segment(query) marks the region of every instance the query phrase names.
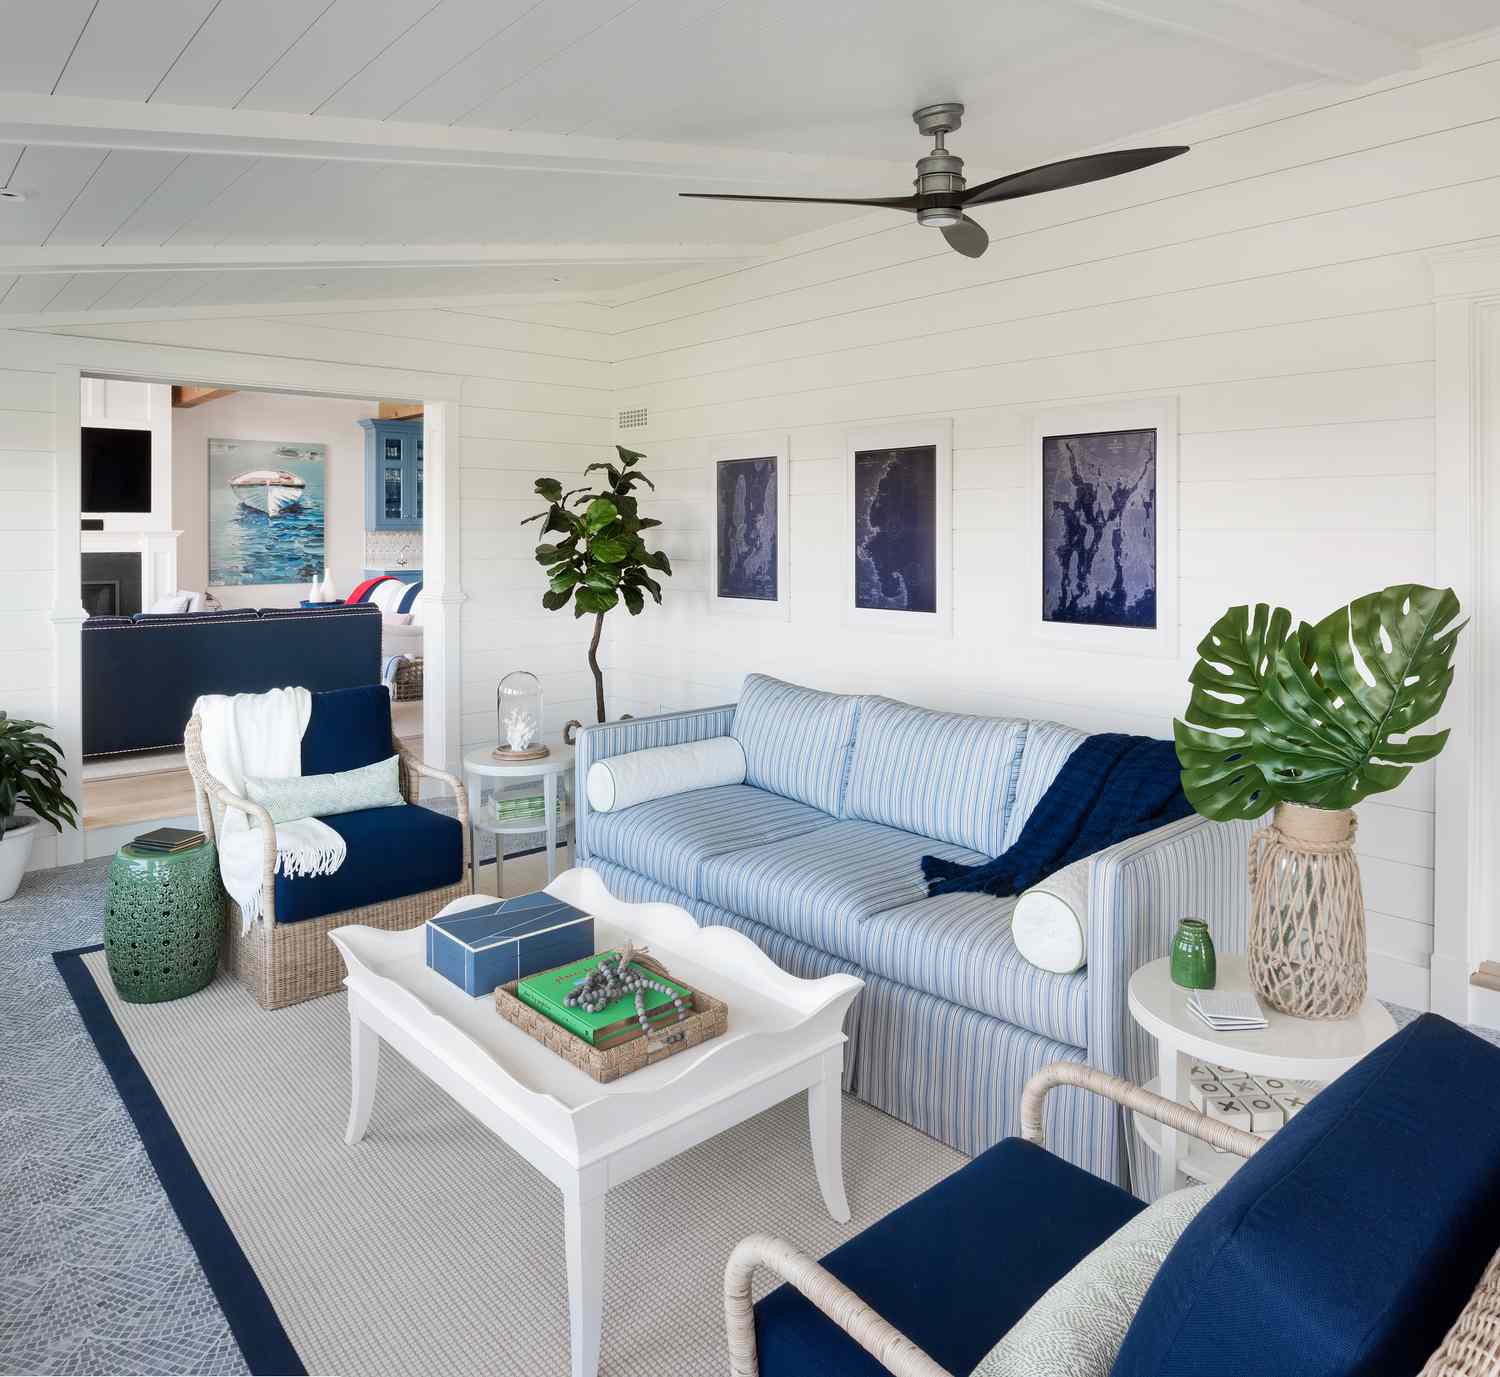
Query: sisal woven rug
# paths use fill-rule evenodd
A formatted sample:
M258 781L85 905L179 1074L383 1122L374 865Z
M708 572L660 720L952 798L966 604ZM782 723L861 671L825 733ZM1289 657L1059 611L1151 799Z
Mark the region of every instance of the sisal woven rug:
M180 1213L211 1217L185 1222L254 1370L293 1350L307 1372L376 1375L427 1372L567 1377L567 1313L560 1196L546 1180L387 1047L368 1134L356 1148L342 1142L349 1092L347 1010L342 993L266 1014L227 977L188 999L138 1007L117 1000L101 950L58 959ZM723 1264L736 1241L752 1231L778 1233L817 1257L963 1164L962 1155L856 1100L844 1099L844 1155L851 1224L830 1221L816 1185L803 1096L798 1096L609 1193L601 1377L709 1377L726 1369L720 1294Z

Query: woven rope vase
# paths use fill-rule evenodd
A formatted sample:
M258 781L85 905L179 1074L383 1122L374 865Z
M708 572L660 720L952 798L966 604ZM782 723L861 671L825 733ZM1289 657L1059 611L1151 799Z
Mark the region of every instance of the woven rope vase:
M1368 986L1365 913L1354 843L1356 820L1352 810L1328 810L1283 802L1276 807L1272 823L1253 834L1249 849L1250 914L1249 923L1249 973L1254 990L1272 1007L1291 1016L1313 1019L1339 1019L1353 1014L1365 1000Z

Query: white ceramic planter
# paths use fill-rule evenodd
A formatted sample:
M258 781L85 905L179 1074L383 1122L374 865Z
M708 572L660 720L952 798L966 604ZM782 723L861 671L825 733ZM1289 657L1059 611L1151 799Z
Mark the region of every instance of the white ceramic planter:
M40 826L34 819L0 833L0 903L11 899L16 892L31 855L32 847Z

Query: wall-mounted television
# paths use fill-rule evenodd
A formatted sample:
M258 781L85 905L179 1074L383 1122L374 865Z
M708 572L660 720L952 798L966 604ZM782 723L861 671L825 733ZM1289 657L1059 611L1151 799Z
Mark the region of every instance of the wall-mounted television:
M92 513L145 513L152 511L151 432L147 430L84 426L81 433L81 510Z

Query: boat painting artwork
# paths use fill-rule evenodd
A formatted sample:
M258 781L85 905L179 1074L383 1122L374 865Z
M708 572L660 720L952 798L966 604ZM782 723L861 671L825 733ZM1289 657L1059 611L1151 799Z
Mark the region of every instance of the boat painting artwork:
M929 446L856 452L854 456L854 598L855 608L932 614L937 611L937 457L935 447Z
M208 442L209 509L209 581L210 585L291 584L304 583L324 570L325 551L326 445L311 443L289 443L211 438Z
M718 461L716 468L716 517L717 597L775 602L778 597L778 460L776 456Z
M1149 630L1157 626L1157 431L1153 428L1043 437L1042 444L1042 619L1047 622Z

